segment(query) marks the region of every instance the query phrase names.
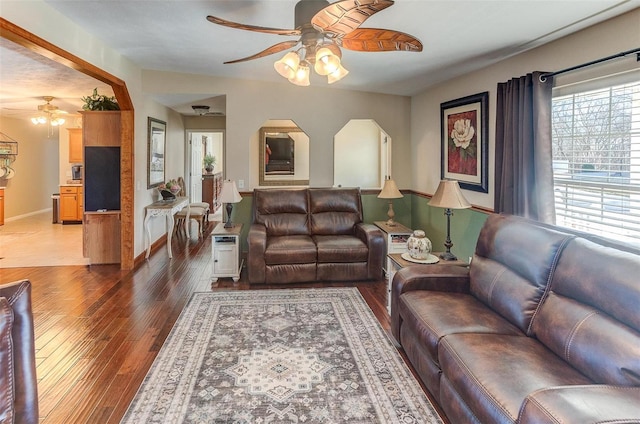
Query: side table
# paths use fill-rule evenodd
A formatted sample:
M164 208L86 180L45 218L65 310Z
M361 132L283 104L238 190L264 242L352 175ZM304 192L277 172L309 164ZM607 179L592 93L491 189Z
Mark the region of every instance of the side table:
M412 235L412 230L399 223L393 226L389 226L386 221L374 221L374 224L385 233L386 251L385 255L407 252L407 239ZM389 270L392 266L389 258L387 255L386 265L384 268L385 276L388 276Z
M229 228L225 228L223 223L218 223L211 234L212 238L212 282L217 282L218 278L225 277L232 277L235 283L239 280L243 262L240 256L240 235L242 230L243 224L235 224Z
M157 201L145 207L145 215L143 224L145 229L145 239L146 251L145 258L148 259L150 255L151 247L151 235L149 225L151 218L158 216L166 216L167 238L167 245L168 257L172 259L171 239L174 229L174 215L185 207L187 207L186 221L188 222L190 210L188 197L177 197L171 201ZM187 236L189 236L189 230L187 225L186 232Z
M468 263L462 260L447 261L440 259L438 263L432 264L424 265L403 259L400 253L392 253L387 255L387 262L389 267L387 275L387 309L389 314L392 312L390 311L391 305L391 296L392 282L396 272L405 267L410 266L417 265L438 267L441 266L459 266L464 267L468 266ZM431 252L431 254L438 257L443 252Z

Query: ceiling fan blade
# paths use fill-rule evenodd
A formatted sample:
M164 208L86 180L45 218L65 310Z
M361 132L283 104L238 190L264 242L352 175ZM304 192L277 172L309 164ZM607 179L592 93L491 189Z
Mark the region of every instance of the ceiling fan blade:
M390 51L409 51L418 52L422 51L423 47L422 43L414 37L408 34L393 30L370 28L359 28L341 38L341 45L348 50L373 52Z
M209 15L206 19L211 22L216 24L233 28L252 31L273 34L279 35L298 36L301 34L301 31L297 29L286 29L272 28L243 24L230 21Z
M338 34L347 34L358 28L368 18L374 14L394 4L393 0L342 0L330 4L318 12L311 20L312 25L318 30L325 32L332 32Z
M290 49L300 42L296 40L290 40L292 41L287 41L276 44L254 55L239 59L231 61L224 62L224 64L231 64L256 59Z

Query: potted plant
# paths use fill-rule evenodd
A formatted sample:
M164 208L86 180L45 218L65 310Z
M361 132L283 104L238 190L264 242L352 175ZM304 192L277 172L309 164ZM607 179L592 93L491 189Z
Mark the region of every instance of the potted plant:
M209 173L213 172L216 162L216 157L212 155L208 154L204 156L203 161L205 170Z
M115 97L114 96L110 97L103 95L98 94L97 89L95 87L91 96L82 97L83 102L84 100L83 110L94 111L120 110L120 108Z

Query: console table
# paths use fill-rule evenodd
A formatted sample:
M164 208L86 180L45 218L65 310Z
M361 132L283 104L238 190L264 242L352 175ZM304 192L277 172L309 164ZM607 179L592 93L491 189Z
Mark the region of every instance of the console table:
M189 197L176 197L175 200L167 201L162 200L153 203L145 207L145 216L144 220L146 253L145 258L148 259L150 255L151 245L151 235L149 225L150 220L152 217L165 216L167 225L167 249L169 258L172 258L171 242L174 226L174 215L185 207L189 206ZM188 207L185 220L188 224L190 210ZM189 225L187 225L185 230L188 238L189 236Z

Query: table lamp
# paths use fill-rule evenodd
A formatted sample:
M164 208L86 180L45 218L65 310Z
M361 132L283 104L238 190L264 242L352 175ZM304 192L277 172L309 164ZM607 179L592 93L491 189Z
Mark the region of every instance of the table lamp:
M470 208L471 206L464 197L457 181L453 180L442 180L439 185L435 193L428 204L435 207L445 208L445 214L447 217L447 236L444 244L446 248L446 252L441 254L440 258L444 260L457 260L457 258L450 250L453 245L450 238L450 218L453 214L451 209L461 209Z
M233 227L231 216L234 202L235 203L241 202L242 198L237 189L235 182L231 180L224 180L223 183L220 198L221 203L226 203L227 220L223 228L229 228Z
M389 208L387 213L389 218L386 224L391 227L396 226L394 219L395 214L393 208L393 199L400 198L404 197L399 190L394 180L393 181L389 175L385 180L382 190L377 197L383 199L389 199Z

